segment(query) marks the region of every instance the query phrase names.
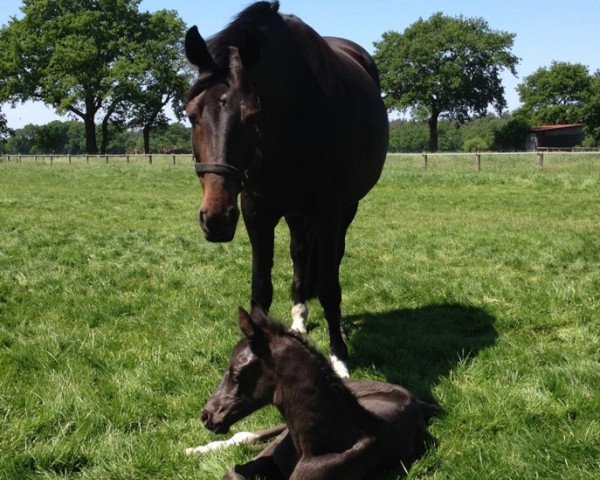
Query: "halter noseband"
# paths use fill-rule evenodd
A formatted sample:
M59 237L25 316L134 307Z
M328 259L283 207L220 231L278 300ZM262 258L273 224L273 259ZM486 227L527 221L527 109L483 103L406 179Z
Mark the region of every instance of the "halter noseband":
M195 163L195 170L198 177L202 177L204 174L209 173L230 177L239 183L241 188L243 189L244 183L248 176L248 170L242 171L235 167L229 165L216 163L208 163L210 164L201 163L196 160Z

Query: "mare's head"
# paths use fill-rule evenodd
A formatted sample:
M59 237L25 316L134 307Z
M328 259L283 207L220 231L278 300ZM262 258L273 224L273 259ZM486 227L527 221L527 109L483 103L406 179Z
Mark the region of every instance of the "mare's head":
M192 126L192 145L198 174L204 193L199 212L200 225L208 241L215 242L231 241L234 236L239 215L237 197L242 188L246 173L251 163L258 142L257 116L259 108L257 95L254 91L249 70L242 61L239 48L235 46L224 47L218 60L214 59L196 26L187 31L185 42L185 50L188 60L197 67L199 76L186 95L186 112Z
M276 385L271 352L272 345L273 329L279 330L280 326L272 325L262 310L257 308L253 309L251 314L240 308L238 320L239 326L244 335L243 339L238 342L234 349L225 373L219 385L207 402L201 414L202 421L206 428L217 433L226 433L231 425L262 407L272 403Z

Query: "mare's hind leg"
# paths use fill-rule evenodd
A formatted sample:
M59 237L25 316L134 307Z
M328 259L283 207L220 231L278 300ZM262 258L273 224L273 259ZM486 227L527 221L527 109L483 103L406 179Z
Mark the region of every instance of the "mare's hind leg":
M358 203L354 203L351 207L342 209L331 204L330 209L318 212L314 220L315 229L318 245L318 297L323 309L328 325L330 341L330 355L333 367L341 377L348 377L349 373L345 363L348 356L348 351L341 325L341 289L339 281L339 272L340 264L345 248L345 233L354 216Z
M340 377L345 378L351 377L346 364L348 357L348 350L345 343L346 335L341 324L341 287L338 308L333 315L333 320L330 321L326 310L326 315L329 326L329 333L331 341L331 363L334 369ZM339 286L339 271L346 248L346 233L355 216L358 209L358 201L341 210L340 221L336 248L338 253L337 258L337 281ZM340 332L342 342L344 342L340 350L336 350L334 342L336 331ZM335 314L339 315L337 323L335 321Z
M291 330L295 331L301 334L306 334L306 323L308 316L308 309L305 302L315 294L311 291L313 286L311 280L313 280L317 273L313 267L315 264L315 253L311 247L311 235L306 219L297 215L290 214L285 216L285 220L288 225L290 233L290 253L293 264L293 276L291 290L291 296L293 305L292 310L292 323Z

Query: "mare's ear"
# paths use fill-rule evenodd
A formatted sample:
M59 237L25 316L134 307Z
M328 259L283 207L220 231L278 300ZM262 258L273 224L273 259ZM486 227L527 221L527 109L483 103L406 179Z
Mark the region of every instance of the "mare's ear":
M216 65L212 57L209 52L205 41L200 34L197 27L193 26L187 31L185 39L185 53L187 58L190 63L198 67L199 71L216 70Z

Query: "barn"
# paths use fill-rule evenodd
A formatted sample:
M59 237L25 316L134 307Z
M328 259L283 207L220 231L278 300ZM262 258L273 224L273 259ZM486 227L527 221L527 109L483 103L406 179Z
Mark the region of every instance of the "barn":
M527 134L526 145L526 150L549 149L570 149L581 144L583 137L583 130L584 124L567 124L547 125L532 127Z

